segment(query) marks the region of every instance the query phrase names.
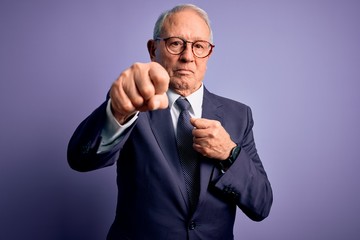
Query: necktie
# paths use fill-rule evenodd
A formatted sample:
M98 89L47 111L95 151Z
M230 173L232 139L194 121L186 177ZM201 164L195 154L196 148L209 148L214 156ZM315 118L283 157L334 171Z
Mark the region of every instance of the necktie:
M180 113L177 125L177 142L179 155L186 186L186 188L189 199L191 211L193 211L196 206L198 200L200 189L199 162L196 151L192 148L193 142L193 138L192 131L193 127L190 122L190 117L189 110L191 106L187 100L180 97L176 102L177 105L180 109Z

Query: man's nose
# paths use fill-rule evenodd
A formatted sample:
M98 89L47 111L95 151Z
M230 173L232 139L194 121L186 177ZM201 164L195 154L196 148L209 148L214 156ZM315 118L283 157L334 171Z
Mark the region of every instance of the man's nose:
M184 51L182 52L180 56L180 60L184 62L190 62L194 61L194 55L192 49L192 43L186 43Z

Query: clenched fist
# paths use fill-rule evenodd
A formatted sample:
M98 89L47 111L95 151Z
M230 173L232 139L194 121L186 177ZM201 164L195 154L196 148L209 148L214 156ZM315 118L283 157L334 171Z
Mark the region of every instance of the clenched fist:
M206 119L202 118L192 118L191 123L194 127L192 132L193 136L193 146L196 151L207 157L219 160L223 160L227 159L230 154L232 148L237 145L231 140L230 136L224 128L219 121Z
M128 118L138 111L148 111L167 108L168 104L168 100L166 92L168 90L170 77L165 69L159 64L155 62L151 62L149 63L136 63L121 73L117 80L112 85L110 90L111 106L113 114L119 123L121 124L125 123Z

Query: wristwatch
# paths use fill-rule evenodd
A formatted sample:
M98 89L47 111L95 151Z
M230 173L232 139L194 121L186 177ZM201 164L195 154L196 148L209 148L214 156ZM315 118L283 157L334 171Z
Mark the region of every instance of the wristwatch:
M222 173L225 173L230 167L236 159L238 156L241 150L241 147L238 145L236 145L231 151L229 156L226 160L222 160L218 161L219 168Z

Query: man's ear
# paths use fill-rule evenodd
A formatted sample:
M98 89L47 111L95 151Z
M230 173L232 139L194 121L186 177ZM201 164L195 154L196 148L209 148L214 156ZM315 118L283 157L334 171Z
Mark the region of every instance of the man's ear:
M155 61L155 56L156 58L155 52L156 48L155 44L155 40L151 40L153 39L149 40L148 39L147 46L148 50L151 61Z

